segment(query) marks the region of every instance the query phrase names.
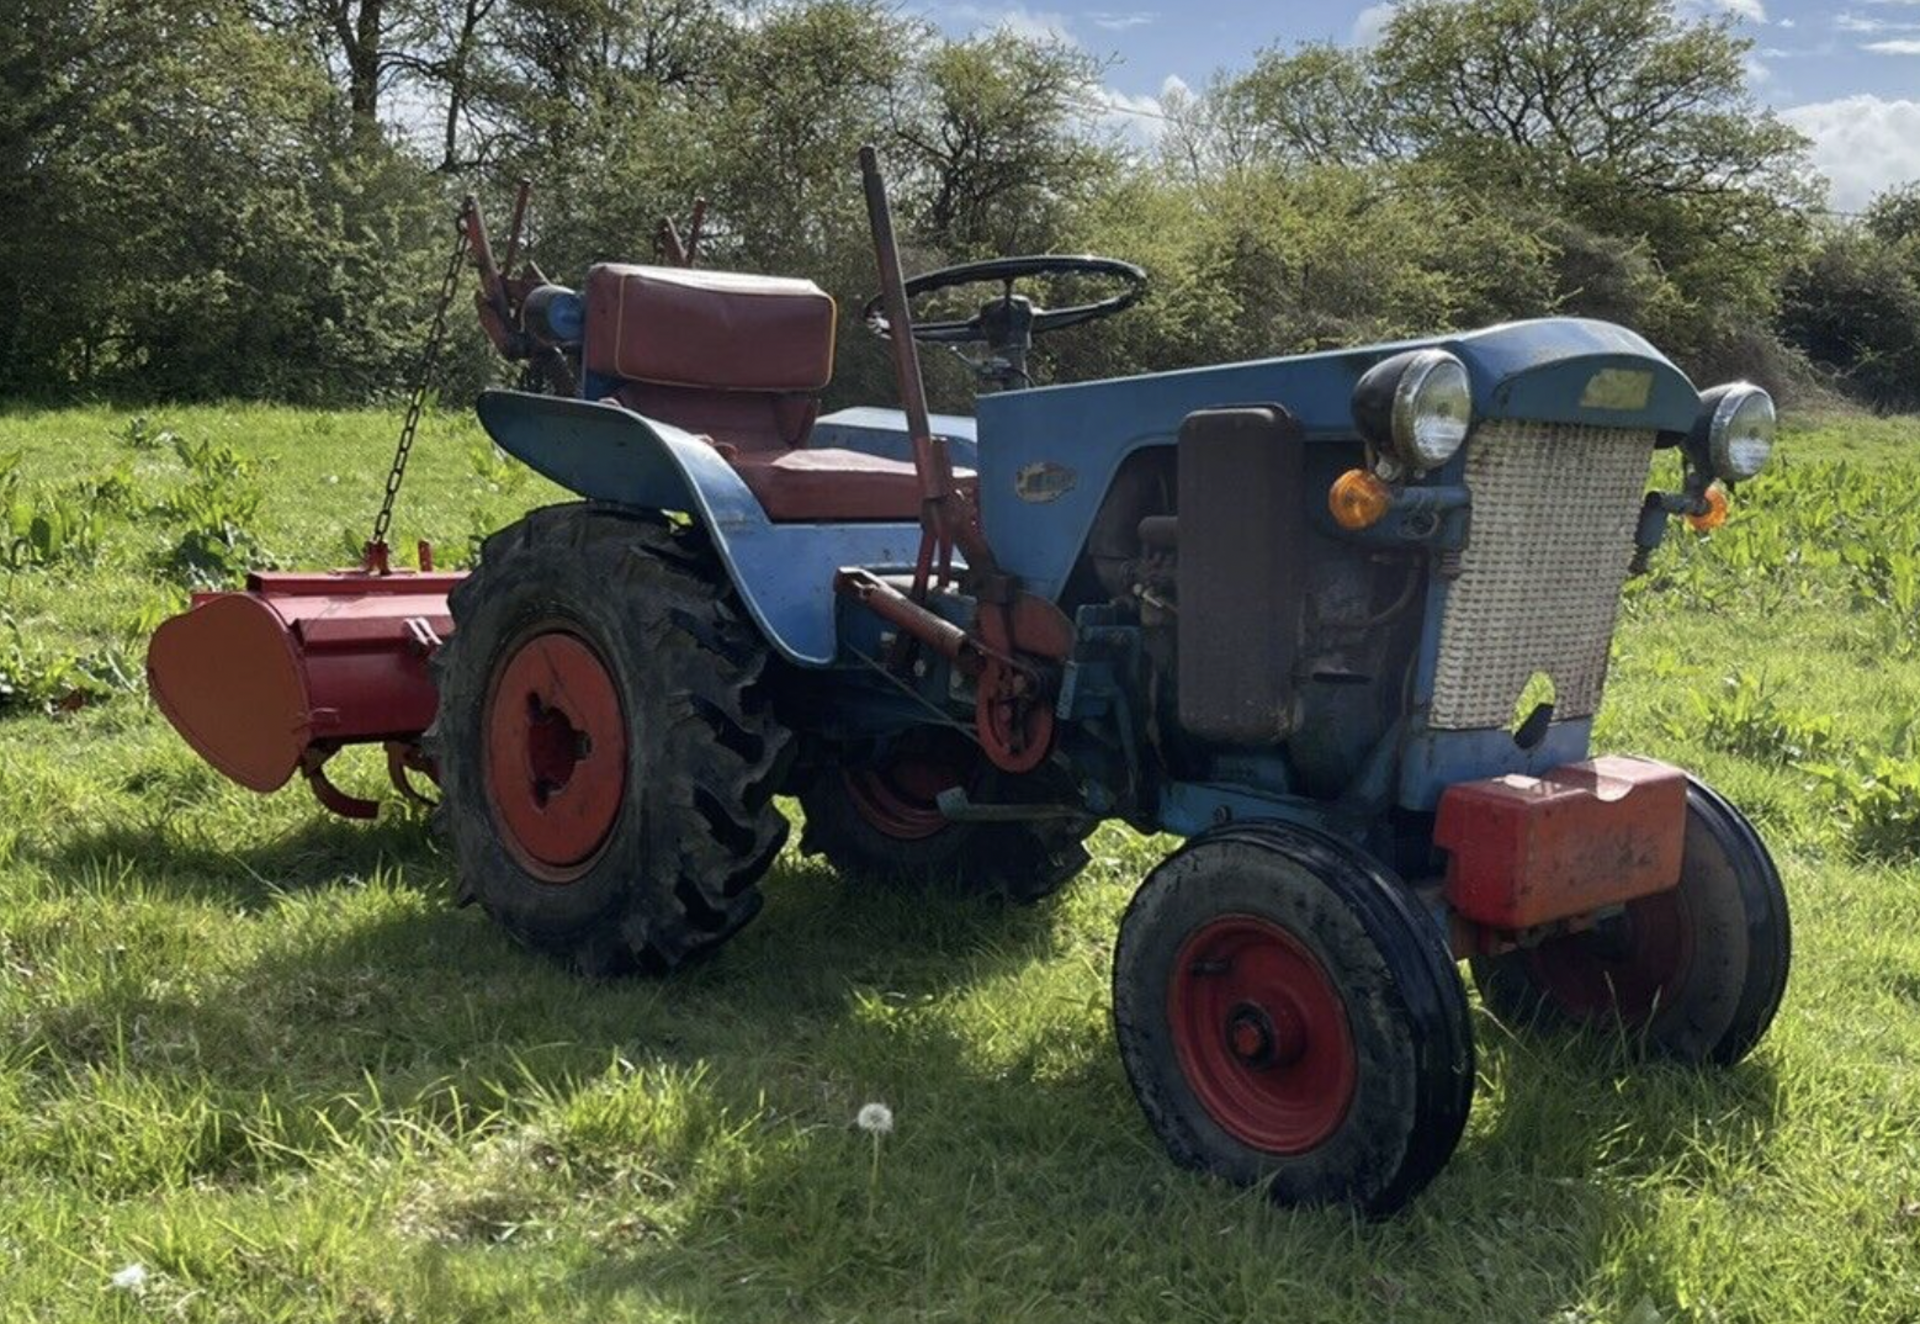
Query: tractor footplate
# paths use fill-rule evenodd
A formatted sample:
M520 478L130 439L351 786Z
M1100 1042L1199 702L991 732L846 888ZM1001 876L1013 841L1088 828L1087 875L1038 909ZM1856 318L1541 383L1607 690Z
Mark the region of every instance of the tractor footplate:
M1687 810L1687 779L1684 771L1652 760L1607 756L1560 767L1538 777L1514 775L1452 785L1442 795L1435 824L1434 843L1451 854L1444 887L1447 901L1462 918L1490 928L1517 931L1572 918L1674 887L1680 878Z

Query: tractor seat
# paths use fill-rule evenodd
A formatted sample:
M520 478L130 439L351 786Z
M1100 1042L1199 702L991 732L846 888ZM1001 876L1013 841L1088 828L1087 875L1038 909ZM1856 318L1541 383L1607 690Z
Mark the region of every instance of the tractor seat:
M818 411L817 394L832 376L835 314L833 300L809 281L715 271L603 264L590 268L586 285L587 319L584 360L590 378L607 384L607 395L631 410L703 437L728 460L774 522L915 521L920 515L921 494L912 464L852 449L804 445ZM968 486L977 481L972 471L956 470L956 478Z
M731 457L735 469L774 523L799 522L916 521L920 516L921 492L913 464L854 450L822 447L793 449L776 452L743 452ZM978 479L972 470L955 469L956 480L963 489L975 489Z

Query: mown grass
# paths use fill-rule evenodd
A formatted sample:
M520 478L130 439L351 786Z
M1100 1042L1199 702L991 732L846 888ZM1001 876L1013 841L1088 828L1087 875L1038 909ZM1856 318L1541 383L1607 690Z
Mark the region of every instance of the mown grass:
M1757 816L1781 859L1795 910L1795 977L1775 1031L1749 1063L1724 1074L1638 1066L1610 1039L1536 1041L1479 1016L1482 1079L1473 1123L1450 1168L1404 1217L1373 1227L1333 1212L1289 1213L1172 1168L1136 1115L1107 1028L1107 970L1119 911L1166 843L1103 830L1090 872L1059 900L1030 911L928 895L859 892L795 856L776 867L765 914L716 960L662 983L586 984L509 944L476 913L451 907L448 864L419 824L396 811L372 827L327 818L296 788L263 801L231 787L187 753L138 689L139 637L193 576L173 495L193 474L170 445L135 445L119 412L0 415L0 456L19 451L13 498L43 502L127 469L93 544L0 575L0 671L14 675L0 741L0 1318L249 1320L1622 1320L1910 1320L1920 1316L1920 836L1897 774L1920 761L1920 627L1897 605L1900 558L1920 555L1920 424L1830 418L1789 438L1780 477L1753 486L1713 539L1676 538L1627 605L1602 740L1695 766ZM257 462L220 500L260 495L243 548L291 564L337 561L376 503L394 420L387 415L239 408L165 410L150 422ZM490 459L470 422L435 416L420 444L400 526L451 553L549 492ZM870 1099L895 1109L877 1167L852 1117ZM114 1289L109 1276L135 1262L148 1271L143 1291ZM380 772L363 760L351 780L372 791Z

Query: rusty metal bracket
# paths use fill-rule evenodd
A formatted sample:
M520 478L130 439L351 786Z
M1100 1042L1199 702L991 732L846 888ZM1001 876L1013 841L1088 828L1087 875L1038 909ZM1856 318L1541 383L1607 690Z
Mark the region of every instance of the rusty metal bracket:
M421 793L412 782L410 772L418 772L437 782L437 770L430 760L426 759L417 743L396 740L386 742L387 766L390 780L398 792L409 802L424 809L437 808L437 801Z
M343 817L360 820L370 820L377 817L379 806L377 802L354 796L343 791L327 777L324 768L338 750L310 747L301 754L300 771L320 803L329 810Z

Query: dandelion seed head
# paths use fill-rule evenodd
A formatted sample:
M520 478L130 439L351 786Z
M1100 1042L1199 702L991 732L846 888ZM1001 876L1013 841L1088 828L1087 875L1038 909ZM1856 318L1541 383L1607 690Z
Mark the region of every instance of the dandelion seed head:
M856 1116L856 1124L862 1130L874 1135L885 1135L892 1132L894 1124L893 1111L883 1102L869 1102L861 1107Z
M113 1289L136 1293L143 1291L147 1283L148 1271L142 1263L130 1263L111 1275L110 1283Z

